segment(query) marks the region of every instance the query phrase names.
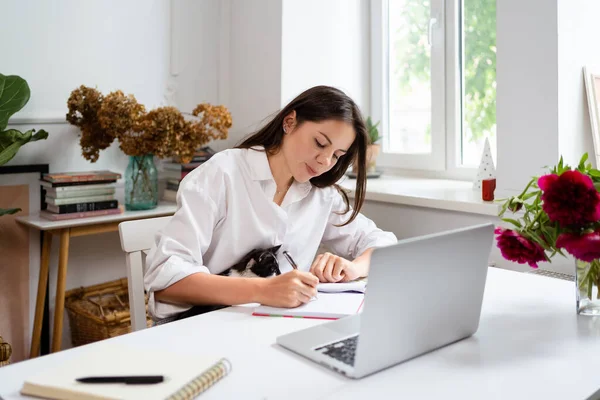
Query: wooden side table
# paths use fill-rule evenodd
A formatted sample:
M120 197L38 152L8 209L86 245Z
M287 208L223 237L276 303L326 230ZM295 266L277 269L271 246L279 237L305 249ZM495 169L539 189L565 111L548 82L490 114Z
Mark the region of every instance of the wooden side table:
M140 211L126 211L122 214L58 221L51 221L43 218L38 215L24 216L16 218L20 223L43 232L43 241L33 329L30 351L30 358L38 357L40 350L42 324L49 273L49 268L51 244L53 235L59 236L60 240L58 271L52 339L50 353L60 350L62 339L65 292L69 246L70 238L73 237L118 231L118 226L120 222L137 219L150 218L175 214L176 204L169 202L161 202L156 209Z

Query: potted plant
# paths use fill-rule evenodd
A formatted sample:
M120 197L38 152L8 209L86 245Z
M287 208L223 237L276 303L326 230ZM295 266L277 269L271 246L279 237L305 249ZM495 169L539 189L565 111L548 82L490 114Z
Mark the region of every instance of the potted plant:
M28 102L30 98L30 89L26 81L21 77L14 75L6 76L0 73L0 166L5 164L11 160L17 153L21 146L27 143L48 138L48 133L44 130L40 130L36 133L34 129L25 132L21 132L15 129L7 129L8 121L11 116L21 110ZM0 208L0 216L7 214L14 214L22 209L17 208L6 209Z
M92 162L98 159L99 151L110 146L115 139L119 141L119 148L131 158L125 172L125 205L128 210L138 210L155 208L158 202L158 181L157 172L154 162L154 156L161 158L176 157L183 163L189 162L197 149L214 139L226 139L228 131L232 124L231 115L224 106L215 106L205 103L198 105L192 112L193 120L186 119L180 111L174 107L160 107L147 112L144 105L138 103L133 95L126 95L118 90L105 96L93 88L82 86L72 91L68 101L67 121L81 129L81 144L83 157Z
M367 152L366 156L367 160L367 175L372 175L376 173L376 160L380 152L381 145L377 143L380 141L381 137L379 133L378 126L380 121L374 124L370 116L366 120L366 124L369 141L367 148ZM352 170L353 174L357 174L357 169L356 165L353 165Z

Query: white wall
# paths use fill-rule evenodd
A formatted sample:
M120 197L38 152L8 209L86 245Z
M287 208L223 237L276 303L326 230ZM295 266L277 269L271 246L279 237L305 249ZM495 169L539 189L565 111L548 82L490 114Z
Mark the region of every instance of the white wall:
M498 190L522 190L531 176L541 174L543 166L555 164L558 160L559 149L558 130L558 82L557 9L556 2L544 0L497 0L497 148L498 152L497 169Z
M281 89L282 107L304 90L316 85L325 85L334 86L344 91L355 100L364 113L368 113L370 109L370 77L369 16L370 9L368 0L283 0L282 32L283 42L281 61L282 68Z
M3 39L1 68L4 74L19 74L27 80L32 90L31 100L18 117L56 117L64 119L66 112L66 101L71 90L81 85L96 86L103 92L120 89L127 93L134 93L139 101L148 106L158 106L162 97L168 64L168 2L161 0L135 0L124 2L115 0L83 2L76 0L64 0L60 2L30 1L3 1L0 29Z
M49 133L49 140L24 146L10 164L49 163L51 172L102 169L108 169L123 172L127 161L115 144L101 153L97 163L92 164L82 158L77 135L79 129L64 123L67 110L66 103L71 91L81 85L96 87L105 94L117 89L134 94L139 102L150 108L160 105L164 99L168 71L169 53L169 6L165 0L119 2L115 0L86 2L67 0L57 3L38 0L24 2L4 1L2 5L3 22L0 26L0 37L13 39L3 41L3 53L0 70L4 74L17 74L27 80L31 90L31 99L22 111L11 118L11 122L25 119L28 123L14 127L21 130L45 128ZM24 30L24 21L28 28Z
M231 0L229 59L229 79L228 106L233 118L233 125L227 142L227 146L233 146L245 136L252 132L270 115L279 110L281 102L281 87L282 7L281 0Z
M564 0L558 2L558 110L559 144L560 153L569 165L577 165L583 153L588 152L590 161L595 164L591 128L587 101L582 69L583 65L600 66L600 55L597 44L597 39L600 35L600 25L597 17L600 13L600 2L593 0Z
M600 3L593 0L565 0L554 2L543 0L522 1L518 0L497 1L497 95L498 161L497 175L499 189L519 190L523 188L530 176L547 172L542 166L556 164L561 155L569 165L576 165L583 153L593 154L591 131L582 69L584 65L600 65L600 58L595 41L600 32L596 17L600 11Z
M222 25L220 14L222 4L227 3L216 0L177 0L171 2L171 15L172 37L170 51L170 69L172 90L174 91L174 103L181 111L191 112L196 105L203 102L218 104L222 101L219 96L219 53L222 40L219 34Z

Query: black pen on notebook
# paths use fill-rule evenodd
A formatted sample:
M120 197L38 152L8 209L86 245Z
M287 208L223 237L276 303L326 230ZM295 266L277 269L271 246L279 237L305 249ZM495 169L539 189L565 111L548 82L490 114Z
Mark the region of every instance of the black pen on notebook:
M159 383L164 381L164 377L161 375L140 375L138 376L91 376L87 377L77 378L76 381L83 383L114 383L137 384L154 384Z

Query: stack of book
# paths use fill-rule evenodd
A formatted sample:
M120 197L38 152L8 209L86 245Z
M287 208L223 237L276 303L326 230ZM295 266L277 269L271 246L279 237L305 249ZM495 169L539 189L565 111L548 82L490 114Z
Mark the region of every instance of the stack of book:
M76 172L54 173L45 174L40 182L45 194L46 209L39 214L43 217L52 220L60 220L116 214L121 214L123 210L115 198L115 182L122 176L118 173L107 171L88 171L86 172Z
M176 196L181 180L189 173L212 157L216 152L207 146L196 151L192 160L188 163L181 163L177 157L173 157L170 162L163 162L163 176L166 180L166 187L163 196L163 200L176 202Z

